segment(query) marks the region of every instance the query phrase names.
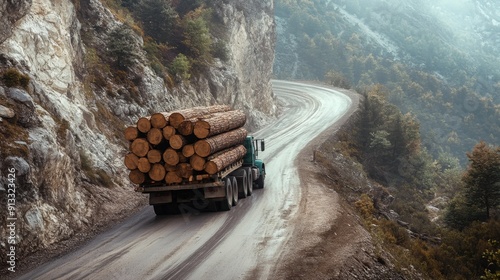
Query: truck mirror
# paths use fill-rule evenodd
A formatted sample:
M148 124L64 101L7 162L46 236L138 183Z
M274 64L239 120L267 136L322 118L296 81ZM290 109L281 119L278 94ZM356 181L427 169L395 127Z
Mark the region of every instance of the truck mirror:
M264 140L261 140L261 151L264 151L265 149L265 144Z

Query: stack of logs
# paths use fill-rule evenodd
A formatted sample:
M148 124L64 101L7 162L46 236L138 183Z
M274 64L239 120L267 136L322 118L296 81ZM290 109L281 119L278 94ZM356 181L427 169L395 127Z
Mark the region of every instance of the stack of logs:
M216 105L207 107L197 107L171 112L156 113L148 117L139 118L136 125L125 128L125 137L130 143L130 151L124 158L125 165L130 171L129 178L133 183L146 185L166 182L166 184L178 184L204 180L243 158L246 153L246 148L242 145L248 133L243 127L246 121L246 115L241 110L233 110L227 105Z

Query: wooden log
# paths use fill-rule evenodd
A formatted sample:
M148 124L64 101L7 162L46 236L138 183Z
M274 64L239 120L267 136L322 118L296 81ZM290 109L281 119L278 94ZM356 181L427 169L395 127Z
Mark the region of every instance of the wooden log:
M181 135L177 134L173 136L169 139L169 141L170 147L177 150L182 148L182 147L188 143L186 137L185 137Z
M206 163L204 169L208 174L212 175L222 170L226 167L235 162L243 158L246 153L246 149L242 144L233 148L229 149L225 152L210 160Z
M130 170L132 170L137 169L137 165L138 163L139 157L138 157L133 153L129 153L125 156L124 161L124 163L126 167Z
M179 126L184 120L197 117L201 117L207 115L219 112L223 112L231 110L230 106L224 105L213 105L215 106L201 107L195 107L187 109L179 110L171 113L169 117L169 124L175 128L178 128Z
M138 131L137 126L128 126L124 131L124 135L126 140L131 141L132 141L138 138L140 134L139 129Z
M246 120L246 116L242 110L238 110L216 113L215 113L209 118L204 118L199 120L195 123L194 130L194 134L200 139L202 139L225 132L241 127L245 124Z
M147 133L151 128L150 118L149 116L147 117L142 117L138 119L137 124L137 128L140 132L145 133Z
M129 174L129 179L130 179L132 183L137 184L141 184L145 181L146 177L144 173L143 173L137 169L133 169Z
M176 135L176 129L174 127L167 125L162 129L163 135L164 138L168 140L173 136Z
M187 158L188 158L195 154L194 145L192 144L189 144L185 145L182 149L182 154Z
M168 121L170 114L171 113L164 112L160 112L152 115L150 119L151 125L153 128L157 128L161 129L168 125Z
M176 183L178 184L182 182L182 177L177 174L178 173L174 171L170 171L169 173L168 171L165 177L165 180L167 184L172 184Z
M138 161L138 168L141 172L146 173L148 173L150 171L151 167L151 163L149 161L146 157L140 157Z
M163 165L158 163L154 164L153 164L148 174L151 179L155 181L160 181L164 180L166 175L166 171Z
M162 159L162 154L160 150L154 149L152 150L150 150L147 154L148 161L153 164L155 163L159 163Z
M130 148L131 152L132 152L139 157L143 157L146 156L150 149L150 145L148 141L144 138L136 138L131 144Z
M179 163L185 163L189 162L189 158L185 157L182 153L181 151L177 151L177 152L179 159Z
M182 178L186 178L186 179L190 178L193 174L193 170L192 166L188 163L181 163L179 164L178 165L178 173Z
M195 154L196 155L191 156L190 159L190 164L194 170L199 171L203 171L205 168L206 159Z
M163 139L163 134L161 129L157 128L152 128L148 131L147 136L147 141L153 145L157 145L161 143L164 138Z
M192 135L194 131L194 126L195 122L199 119L195 118L190 118L192 119L185 120L179 124L179 126L177 129L180 134L185 136Z
M177 165L179 162L179 156L176 150L175 150L171 148L167 148L163 154L163 158L164 162L170 165Z
M231 131L219 134L215 136L197 141L194 145L194 149L196 154L202 157L206 157L214 153L230 147L235 145L242 144L247 136L247 130L243 128L239 128Z

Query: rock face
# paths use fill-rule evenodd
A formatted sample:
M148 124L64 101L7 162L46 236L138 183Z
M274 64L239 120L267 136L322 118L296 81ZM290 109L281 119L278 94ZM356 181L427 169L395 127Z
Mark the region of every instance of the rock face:
M144 204L144 196L133 193L122 160L127 147L120 132L135 119L155 111L165 111L197 105L228 104L248 113L251 127L258 127L277 112L271 88L272 65L274 57L273 1L220 1L212 9L223 20L229 49L229 58L227 64L216 60L206 72L187 82L168 88L163 79L156 75L144 58L140 58L135 70L135 77L128 77L134 84L135 94L110 94L123 92L123 84L107 83L108 90L101 90L88 81L92 48L104 47L110 28L121 24L110 11L97 0L78 1L78 7L70 0L34 0L21 2L3 1L0 5L0 71L13 67L30 77L29 85L23 89L19 86L8 87L0 81L0 108L2 112L1 128L7 132L0 146L0 179L4 184L9 169L15 168L16 203L15 207L17 254L18 258L93 227L104 224L116 213L125 212ZM8 229L2 226L0 230L0 250L6 252ZM7 205L6 187L0 188L0 204ZM142 37L136 36L138 48L142 48ZM1 215L0 223L6 225L6 215ZM3 266L6 257L3 253L0 258Z

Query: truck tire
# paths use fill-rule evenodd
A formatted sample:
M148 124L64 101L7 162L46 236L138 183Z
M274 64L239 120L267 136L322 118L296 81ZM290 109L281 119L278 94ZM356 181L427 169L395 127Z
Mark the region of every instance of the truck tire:
M236 178L237 177L232 176L231 179L231 181L233 189L233 199L232 203L234 207L235 206L238 204L239 197L239 193L238 182Z
M159 216L168 215L173 215L178 214L180 213L178 205L175 203L168 203L164 204L157 204L153 205L154 210L155 214Z
M231 182L232 184L230 177L226 177L225 180L226 195L224 199L223 200L219 202L219 210L224 211L228 211L232 208L233 198L233 188Z
M261 174L257 180L256 182L257 184L257 186L259 189L263 189L265 185L264 186L265 175L263 174Z
M253 181L251 168L245 168L247 175L246 179L247 181L247 196L251 196L253 192Z
M247 197L248 193L248 182L247 173L245 169L242 169L240 174L242 175L237 177L236 176L238 187L243 191L239 192L239 199L243 199Z

